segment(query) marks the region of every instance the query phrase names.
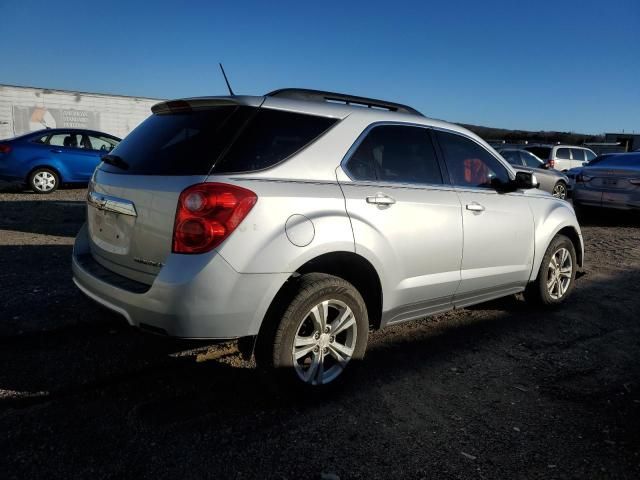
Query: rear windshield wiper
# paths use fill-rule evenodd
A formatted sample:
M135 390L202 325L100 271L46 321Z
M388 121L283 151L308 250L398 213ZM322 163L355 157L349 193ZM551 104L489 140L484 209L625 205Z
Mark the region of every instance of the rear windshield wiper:
M114 166L123 170L128 170L129 164L117 155L108 154L101 157L101 160L106 163Z

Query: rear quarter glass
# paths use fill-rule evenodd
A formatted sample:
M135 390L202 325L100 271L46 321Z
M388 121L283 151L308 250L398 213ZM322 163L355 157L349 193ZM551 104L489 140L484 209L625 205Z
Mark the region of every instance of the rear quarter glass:
M211 172L218 173L245 172L267 168L278 163L305 146L335 123L334 119L245 106L222 106L213 108L155 114L149 117L117 146L110 154L120 157L129 167L125 170L104 162L100 168L111 173L122 173L142 175L205 175Z

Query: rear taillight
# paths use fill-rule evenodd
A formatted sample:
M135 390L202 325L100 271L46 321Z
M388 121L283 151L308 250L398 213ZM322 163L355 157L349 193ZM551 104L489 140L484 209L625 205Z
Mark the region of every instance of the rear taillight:
M257 201L257 197L254 192L237 186L219 183L201 183L189 187L180 194L175 219L172 252L177 253L201 253L209 251L222 243L237 227L251 210Z
M555 169L555 161L554 159L550 159L548 162L549 167L553 169L554 167Z
M9 154L12 149L11 145L7 144L4 144L0 143L0 153L5 154Z

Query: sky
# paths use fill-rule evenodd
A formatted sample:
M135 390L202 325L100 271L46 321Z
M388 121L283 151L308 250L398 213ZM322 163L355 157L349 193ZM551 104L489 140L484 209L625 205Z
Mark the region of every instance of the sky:
M473 1L375 1L343 2L213 1L80 1L0 0L0 84L20 85L159 98L172 98L226 94L226 87L216 64L223 63L236 94L260 95L279 88L300 87L348 93L409 104L430 117L465 123L511 129L572 131L582 133L640 131L640 0L577 1L545 0L522 2L495 0Z

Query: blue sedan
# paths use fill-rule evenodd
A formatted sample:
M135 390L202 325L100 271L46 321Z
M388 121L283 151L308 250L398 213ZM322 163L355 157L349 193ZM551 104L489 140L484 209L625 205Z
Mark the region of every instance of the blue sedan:
M53 192L63 183L88 183L102 156L110 152L122 140L111 135L96 131L73 129L47 129L27 134L8 140L0 141L0 180L15 183L25 183L36 193L47 194Z

